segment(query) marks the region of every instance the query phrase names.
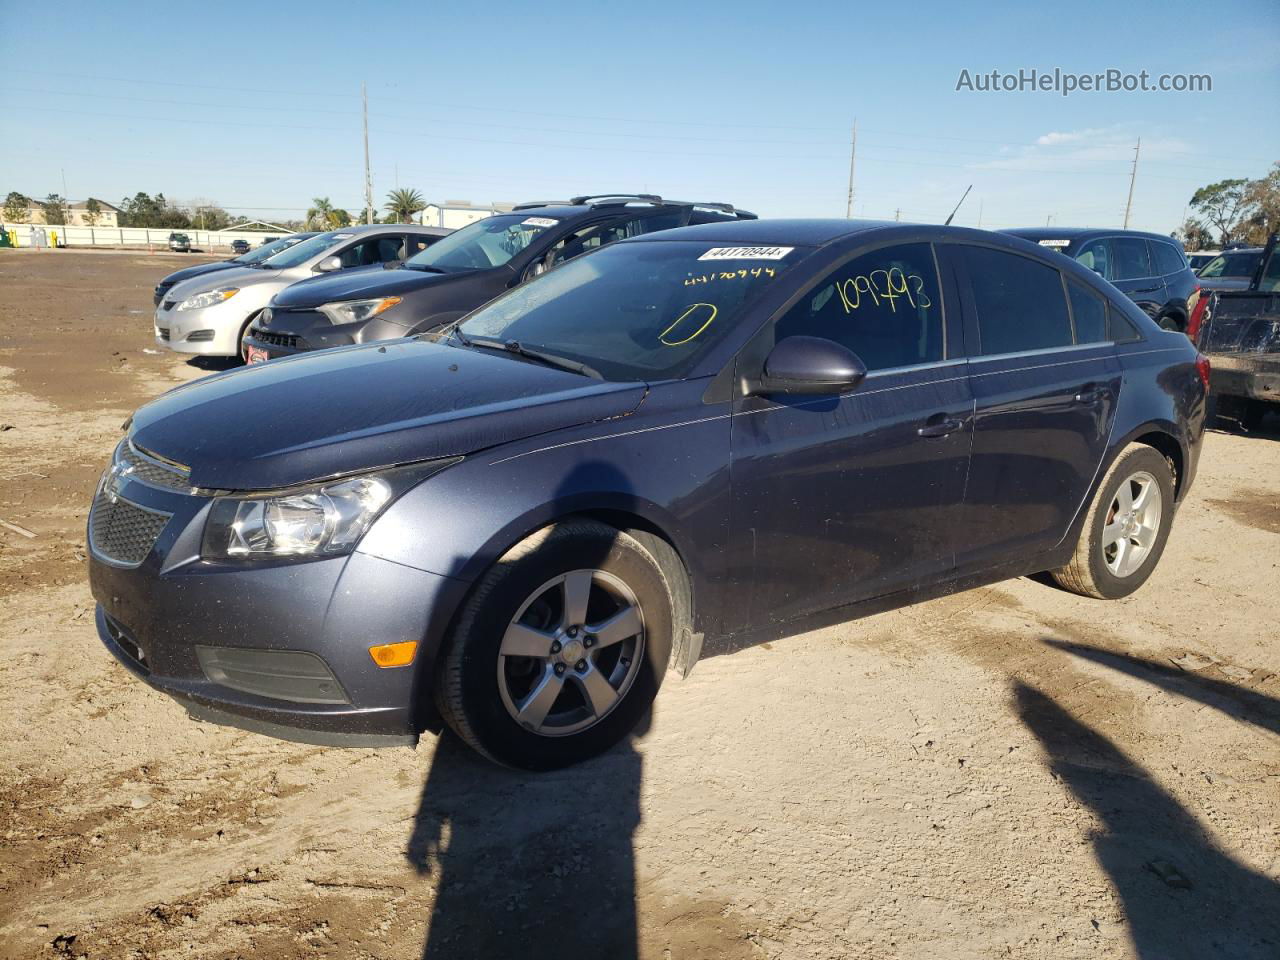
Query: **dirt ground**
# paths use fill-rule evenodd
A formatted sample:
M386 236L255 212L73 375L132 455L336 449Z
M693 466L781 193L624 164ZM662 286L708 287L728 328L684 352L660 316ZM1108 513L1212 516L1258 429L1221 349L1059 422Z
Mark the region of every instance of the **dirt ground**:
M36 535L0 526L0 957L167 958L643 957L648 958L1260 958L1280 955L1280 419L1258 436L1216 431L1207 438L1197 485L1178 515L1161 567L1140 593L1117 604L1086 600L1029 579L1005 583L701 662L688 680L668 679L647 729L630 744L579 768L535 778L489 768L449 737L411 749L346 751L294 745L200 723L119 668L96 640L84 567L83 525L93 486L129 411L172 384L208 372L151 350L150 287L160 276L195 257L0 251L0 519Z

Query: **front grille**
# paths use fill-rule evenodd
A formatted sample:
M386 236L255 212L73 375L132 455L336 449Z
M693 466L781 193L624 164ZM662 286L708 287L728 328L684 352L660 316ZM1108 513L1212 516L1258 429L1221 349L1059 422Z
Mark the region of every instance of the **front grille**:
M164 464L141 454L126 441L120 448L116 458L128 464L132 476L148 485L177 490L189 494L192 489L189 474L185 469Z
M113 497L105 489L96 496L90 513L89 524L90 543L95 552L104 559L120 564L137 566L145 559L171 515L148 510L118 497Z
M158 327L157 330L162 341L170 341L170 328Z
M187 342L207 342L214 340L215 332L213 329L203 329L194 331L187 336Z
M250 332L253 339L268 345L296 348L300 341L300 337L296 335L282 334L261 330L256 328Z

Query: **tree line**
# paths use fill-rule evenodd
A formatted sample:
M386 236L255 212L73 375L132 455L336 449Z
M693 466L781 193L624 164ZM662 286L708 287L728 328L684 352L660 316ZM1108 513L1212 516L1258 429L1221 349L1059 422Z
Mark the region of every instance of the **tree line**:
M121 199L118 220L119 226L179 230L184 229L223 230L237 221L215 202L200 200L180 205L168 200L162 192L153 196L145 192ZM350 226L353 222L410 223L427 205L423 195L415 189L400 188L388 192L381 217L377 212L361 211L357 218L344 209L335 207L327 196L314 198L304 220L285 221L281 226L297 230L304 229L327 230ZM4 222L27 223L32 206L41 208L47 225L64 225L71 219L68 202L58 194L49 194L44 200L34 200L18 192L8 192L3 209ZM101 221L102 213L101 202L91 198L85 203L84 220L89 226Z
M1264 176L1256 180L1228 179L1204 186L1195 191L1189 202L1193 215L1187 218L1177 233L1187 249L1194 250L1239 243L1258 246L1264 244L1269 234L1280 231L1280 162Z

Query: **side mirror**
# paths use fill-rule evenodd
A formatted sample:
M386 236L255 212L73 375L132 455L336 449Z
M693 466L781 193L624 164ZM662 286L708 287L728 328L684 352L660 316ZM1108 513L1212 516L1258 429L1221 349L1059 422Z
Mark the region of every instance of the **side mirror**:
M337 255L328 255L318 262L314 268L315 272L333 272L342 268L342 263L341 258Z
M808 394L819 395L840 394L856 388L867 375L867 369L858 356L840 344L824 338L805 336L791 336L778 342L767 357L756 393Z

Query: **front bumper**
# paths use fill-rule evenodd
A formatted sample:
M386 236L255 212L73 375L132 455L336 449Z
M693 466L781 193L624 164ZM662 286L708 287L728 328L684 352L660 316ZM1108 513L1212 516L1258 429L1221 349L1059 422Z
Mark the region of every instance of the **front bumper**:
M153 511L172 514L140 565L126 566L99 555L91 544L89 570L100 640L134 675L178 701L194 716L283 738L330 745L372 746L414 743L420 730L440 727L430 696L431 668L453 612L466 592L466 583L360 553L318 561L244 565L205 562L195 556L210 500L126 480L119 497ZM413 665L380 669L369 656L370 646L410 640L420 643ZM281 662L306 665L305 669L281 668Z
M380 317L352 324L335 325L325 315L313 310L286 311L273 308L265 323L260 319L250 326L244 339L245 346L251 346L263 352L271 359L317 350L406 337L407 328Z
M175 300L167 298L157 307L154 316L154 333L157 346L179 353L195 355L235 357L240 355L240 334L248 317L244 304L236 304L237 296L224 302L204 309L178 311Z

